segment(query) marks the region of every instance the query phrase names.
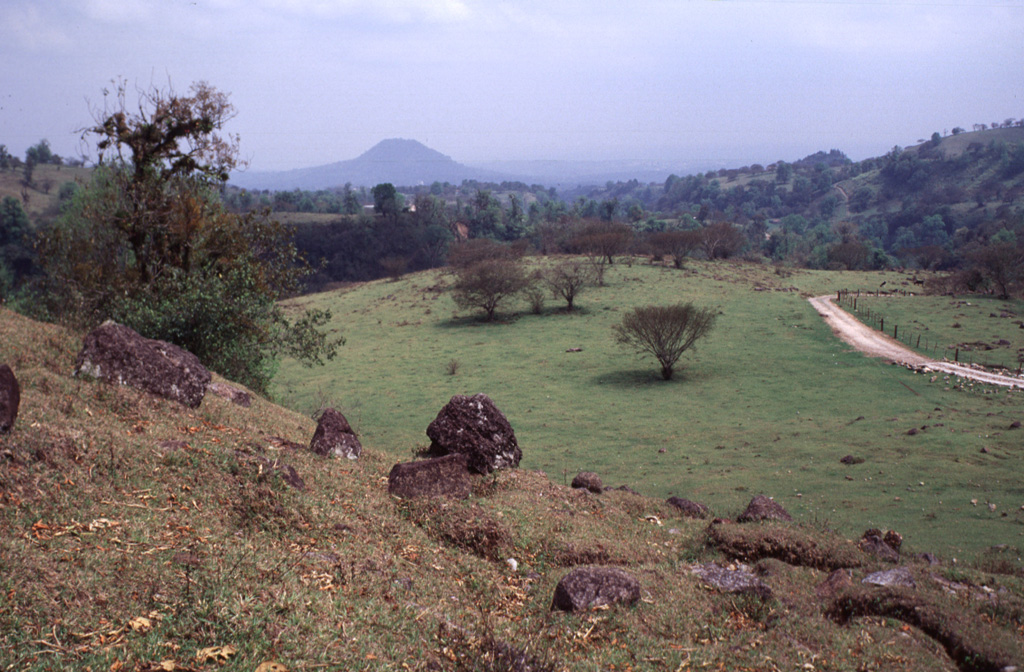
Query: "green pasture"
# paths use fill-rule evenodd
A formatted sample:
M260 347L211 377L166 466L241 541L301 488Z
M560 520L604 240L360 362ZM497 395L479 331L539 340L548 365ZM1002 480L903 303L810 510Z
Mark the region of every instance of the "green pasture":
M809 296L907 281L898 273L779 271L765 265L693 262L684 270L618 262L607 271L605 287L590 288L578 297L579 312L567 314L551 299L542 315L531 314L525 303L508 306L495 323L481 323L473 312L457 310L445 289L451 278L437 271L359 285L347 290L304 297L295 304L331 308L333 324L348 340L335 361L314 370L286 360L275 382L274 396L286 405L306 413L331 405L345 413L365 444L405 461L428 443L424 429L453 394L487 393L510 419L524 454L522 468L543 470L555 481L568 482L580 469L599 472L606 486L627 485L651 497L676 495L707 503L719 516L736 516L754 494L773 495L799 520L830 526L853 538L871 527L899 530L911 552L929 551L946 557L972 557L994 544L1024 547L1024 430L1008 429L1013 420L1024 419L1024 393L925 376L860 355L838 341L806 300ZM625 351L613 341L612 328L632 306L679 301L716 306L720 312L715 332L684 358L676 380L661 381L655 360ZM858 465L839 463L846 454L865 460Z
M1024 300L1003 300L990 296L874 296L863 294L857 298L855 312L852 303L853 296L848 296L843 305L866 323L878 328L884 326L886 333L892 335L895 329L898 338L924 354L938 358L1002 367L1016 370L1024 357Z

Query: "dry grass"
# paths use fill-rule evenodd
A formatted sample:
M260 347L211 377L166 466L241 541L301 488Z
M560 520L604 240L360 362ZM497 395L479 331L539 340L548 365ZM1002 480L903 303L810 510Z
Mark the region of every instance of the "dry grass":
M975 669L946 642L945 629L865 607L876 592L861 587L839 604L814 594L832 560L802 561L809 549L824 549L824 558L843 557L844 542L800 525L731 526L737 534L708 545L704 522L686 520L664 502L617 490L598 495L556 484L541 473L518 469L477 479L473 496L464 502L399 502L386 494L386 475L394 459L368 448L358 462L323 459L304 449L315 427L310 419L256 398L248 410L210 394L196 412L131 390L69 377L80 337L0 310L0 360L11 364L22 385L22 410L14 430L0 440L0 669L23 670L254 670L261 662L278 661L291 670L525 670L830 669L938 670ZM939 609L936 618L968 641L980 632L985 659L1021 661L1021 577L910 563L921 579L915 597L922 605L957 605L956 619ZM639 578L643 596L638 606L572 615L549 611L554 587L570 565L596 562L619 565ZM726 563L746 557L772 589L772 599L719 593L703 584L690 570L696 561ZM296 490L273 465L291 464L306 487ZM762 547L769 536L785 553L736 550Z

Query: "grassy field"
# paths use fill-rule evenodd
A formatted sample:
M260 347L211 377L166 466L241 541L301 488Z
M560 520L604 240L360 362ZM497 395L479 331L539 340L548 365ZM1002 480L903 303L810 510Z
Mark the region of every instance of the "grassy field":
M448 278L439 271L366 284L344 292L306 297L299 302L332 309L335 327L349 339L338 359L325 368L309 370L285 361L274 392L284 404L308 414L327 404L343 411L370 446L404 460L426 444L425 427L453 394L488 393L510 419L524 452L523 467L544 470L556 481L567 482L580 470L597 471L610 486L624 484L655 497L678 495L707 503L718 515L734 516L754 493L773 495L802 520L828 524L853 537L869 527L900 529L912 550L971 558L992 545L1024 546L1024 486L1020 431L1009 430L1011 422L1024 418L1023 393L934 380L852 352L832 335L805 297L846 289L900 286L907 278L895 273L789 272L756 265L694 262L683 271L655 266L615 264L606 276L607 285L581 294L578 313L565 315L553 301L541 316L516 305L495 323L482 323L470 312L457 312L445 290ZM633 306L682 300L715 306L721 311L715 333L685 357L677 381L660 381L654 361L624 351L612 341L611 328ZM852 454L865 462L848 467L839 458ZM1008 332L1018 330L1011 320L993 320ZM459 362L455 376L447 373L452 360Z
M1024 300L1003 300L990 296L876 296L863 295L857 298L855 312L848 296L844 306L866 323L878 328L884 323L886 333L892 335L895 328L898 337L908 345L929 356L1016 370L1024 357Z
M407 338L417 328L384 321L384 315L413 317L412 302L426 322L447 299L418 299L433 275L373 284L335 298L366 315L344 313L350 344L347 354L365 347L367 361L356 369L376 370L408 383L365 384L360 423L367 446L358 461L322 458L306 448L315 424L307 417L255 397L250 409L209 393L197 410L127 388L70 376L83 335L29 320L0 307L0 362L10 364L22 386L20 412L11 432L0 434L0 670L295 672L301 671L899 670L907 672L994 670L1024 661L1024 580L1015 551L987 553L976 562L934 564L912 555L920 546L919 529L911 531L900 562L917 588L882 588L861 583L871 573L894 566L822 526L813 510L825 484L878 513L877 524L903 524L885 511L892 494L860 495L861 489L889 487L876 474L906 477L907 443L897 430L855 450L869 462L840 472L828 427L842 422L804 416L821 407L819 382L795 395L779 380L776 394L795 406L779 421L777 440L754 440L751 428L786 405L762 403L744 394L731 424L714 431L722 446L703 440L716 414L695 395L719 394L717 379L743 374L752 354L721 355L716 377L706 373L724 337L693 360L689 379L658 383L650 366L598 343L598 327L586 325L615 318L596 306L603 294L653 288L656 269L623 268L607 290L594 291L590 314L524 317L512 323L478 326L448 313L435 326L443 340L487 350L500 335L522 360L487 369L487 357L453 351L464 363L454 377L443 372L450 354L438 345L421 378L403 377L418 361L370 351L357 335L367 329L385 346L385 336ZM658 498L571 489L531 469L511 469L473 478L467 500L403 500L388 495L387 474L397 457L382 438L409 436L399 453L422 440L422 428L445 398L471 377L512 381L489 387L520 432L529 464L565 460L588 466L604 452L621 477L644 491L672 482L679 491L704 493L717 509L733 514L755 491L774 491L799 521L733 524L688 519ZM576 565L612 565L629 572L641 587L634 607L616 606L569 614L550 609L555 586ZM855 370L864 365L830 347L797 296L749 291L778 302L779 324L766 324L770 353L792 338L805 354L763 358L770 366L799 367L801 358ZM750 268L704 267L681 281L701 284L739 332L742 305L754 309L735 287L755 279ZM931 403L932 390L976 432L982 396L903 379ZM764 584L757 594L735 594L713 588L695 570L735 576L746 568ZM906 372L874 365L858 376L907 398L885 376ZM993 486L997 477L1013 477L1012 460L970 468ZM562 361L566 342L599 352L606 362ZM951 537L957 525L987 532L987 522L941 512ZM557 340L531 348L510 334L527 329ZM343 393L353 374L340 367L333 373ZM904 398L889 412L924 413ZM529 358L548 357L549 383ZM916 444L933 462L941 452L933 443ZM779 493L779 484L809 484L798 493ZM822 277L785 278L812 288ZM562 379L576 380L580 393L562 390ZM545 453L546 442L560 442L563 453ZM679 407L659 419L661 404Z

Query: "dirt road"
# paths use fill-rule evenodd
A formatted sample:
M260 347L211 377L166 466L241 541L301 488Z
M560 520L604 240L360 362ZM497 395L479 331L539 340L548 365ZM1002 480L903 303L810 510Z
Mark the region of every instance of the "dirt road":
M1020 388L1024 389L1024 378L1001 375L946 361L930 359L914 351L898 341L862 323L849 313L835 305L830 295L811 298L810 302L831 328L836 336L859 351L874 357L881 357L897 363L950 374L989 384Z

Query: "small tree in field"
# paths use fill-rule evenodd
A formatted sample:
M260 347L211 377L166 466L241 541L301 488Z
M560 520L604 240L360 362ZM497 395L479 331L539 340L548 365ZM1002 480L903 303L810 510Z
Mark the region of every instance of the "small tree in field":
M592 268L581 260L566 260L547 270L542 277L544 282L551 291L553 296L566 300L568 312L574 310L574 300L585 287L595 283L595 275Z
M485 312L485 321L492 321L496 310L500 303L526 289L530 285L531 280L519 262L507 259L497 259L475 263L456 269L456 277L453 287L453 299L460 308L480 308Z
M682 354L712 330L716 317L715 309L705 307L697 307L690 303L667 306L649 306L637 308L625 315L621 324L613 327L618 342L641 353L648 353L655 356L661 366L661 373L664 380L671 380L675 366Z

